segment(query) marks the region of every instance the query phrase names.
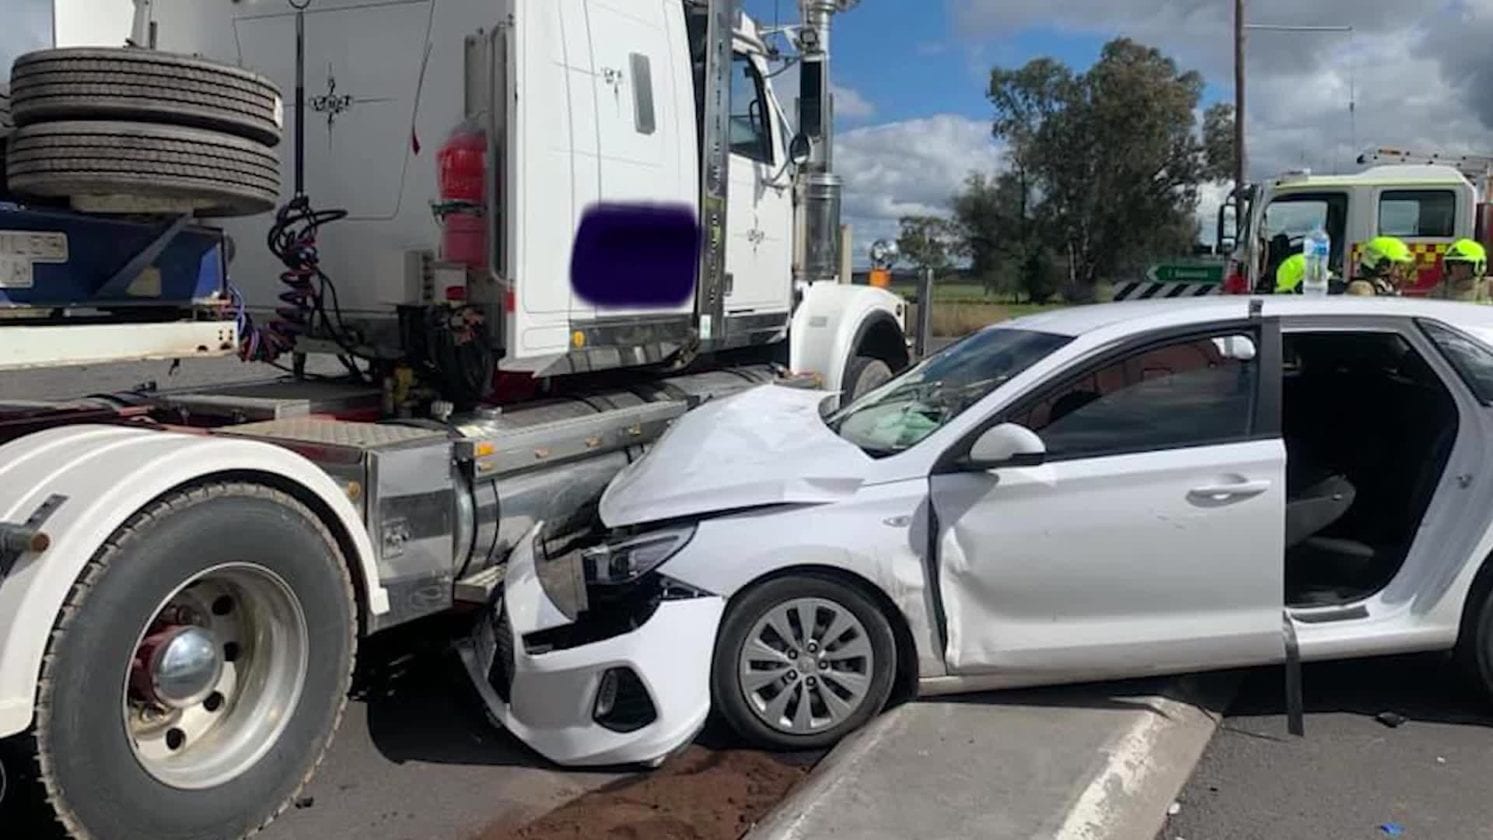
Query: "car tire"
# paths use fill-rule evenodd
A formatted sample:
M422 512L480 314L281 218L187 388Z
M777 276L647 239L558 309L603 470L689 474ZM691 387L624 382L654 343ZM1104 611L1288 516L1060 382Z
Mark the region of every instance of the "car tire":
M892 379L895 374L888 363L880 359L864 356L854 358L848 368L844 385L844 391L847 397L845 404L856 400Z
M193 57L135 48L87 48L46 49L17 58L12 71L12 109L17 127L46 122L72 120L120 120L211 129L274 147L282 139L283 103L277 86L266 78L243 69Z
M143 123L74 121L44 123L17 128L9 142L7 162L10 189L18 194L70 200L79 210L99 212L154 212L187 213L213 217L254 215L273 209L279 199L280 165L276 152L263 144L218 132Z
M1481 577L1469 593L1470 601L1466 609L1457 645L1454 652L1455 662L1474 687L1493 701L1493 587L1484 582Z
M250 483L222 482L172 492L129 519L91 560L67 597L45 653L31 743L42 793L67 831L78 837L241 838L265 826L295 799L324 756L345 706L352 674L356 621L351 582L335 538L308 508L284 492ZM159 640L191 631L221 654L215 676L204 668L192 689L212 688L200 703L154 706L141 700L142 685L156 698L188 689L183 673L161 663L185 661L155 654L170 645Z
M896 645L892 627L880 608L857 587L830 575L807 573L773 579L749 590L732 603L724 618L715 649L711 681L713 705L737 733L751 743L772 750L818 749L830 746L880 713L890 696L896 672ZM803 607L810 604L816 631L825 645L816 651L813 632L791 640L765 628L778 621L790 635L801 630L804 621L787 618L788 611L803 615ZM834 639L822 639L842 619L853 628ZM848 654L865 650L870 660L834 659L836 653ZM780 650L780 658L761 652L760 643ZM805 696L809 697L807 719L798 716ZM786 653L786 647L796 647L797 655ZM841 702L831 709L833 697ZM766 682L776 672L777 680Z

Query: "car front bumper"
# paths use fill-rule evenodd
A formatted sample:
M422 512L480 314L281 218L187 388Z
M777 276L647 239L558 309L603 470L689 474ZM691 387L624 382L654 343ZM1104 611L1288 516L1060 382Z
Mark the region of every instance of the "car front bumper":
M563 765L588 766L642 763L655 765L688 744L702 728L711 707L709 677L716 634L726 602L714 595L661 601L647 620L630 631L598 641L542 652L530 652L524 637L565 626L564 614L547 595L536 574L532 532L511 553L500 600L459 649L468 674L495 720L544 757ZM635 676L631 690L645 692L654 712L651 721L630 731L617 731L597 721L597 698L607 671L624 668Z

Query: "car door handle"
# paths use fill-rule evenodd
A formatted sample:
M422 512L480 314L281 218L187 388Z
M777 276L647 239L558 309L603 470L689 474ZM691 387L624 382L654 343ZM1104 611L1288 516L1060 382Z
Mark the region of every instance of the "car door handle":
M1216 499L1232 498L1254 496L1268 491L1271 486L1270 480L1258 480L1224 484L1206 485L1194 488L1190 491L1190 495L1200 497Z

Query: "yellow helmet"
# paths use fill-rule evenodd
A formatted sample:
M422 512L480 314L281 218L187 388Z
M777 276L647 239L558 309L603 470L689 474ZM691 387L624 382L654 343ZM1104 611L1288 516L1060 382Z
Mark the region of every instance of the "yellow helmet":
M1398 238L1385 236L1379 236L1364 243L1359 261L1361 268L1370 273L1386 272L1393 264L1410 265L1416 260L1408 245Z
M1474 274L1479 276L1485 273L1487 265L1487 258L1486 249L1479 243L1470 239L1461 239L1451 245L1445 255L1444 263L1468 263L1472 265Z
M1278 294L1287 294L1296 293L1303 282L1306 270L1305 254L1298 252L1289 257L1281 263L1276 272L1274 292Z

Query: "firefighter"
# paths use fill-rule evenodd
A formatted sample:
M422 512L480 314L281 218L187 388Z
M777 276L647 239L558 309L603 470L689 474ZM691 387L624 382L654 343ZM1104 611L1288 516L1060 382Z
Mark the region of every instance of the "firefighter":
M1408 281L1416 263L1409 246L1398 238L1381 236L1364 243L1359 262L1359 275L1347 285L1346 293L1351 295L1370 296L1396 296L1400 294L1400 286Z
M1433 297L1455 300L1478 302L1487 302L1487 292L1484 276L1487 264L1486 250L1481 244L1469 239L1461 239L1450 246L1443 259L1444 273L1441 281L1432 292Z
M1304 253L1298 252L1289 257L1281 263L1276 272L1274 294L1295 294L1301 292L1306 268L1305 257Z

